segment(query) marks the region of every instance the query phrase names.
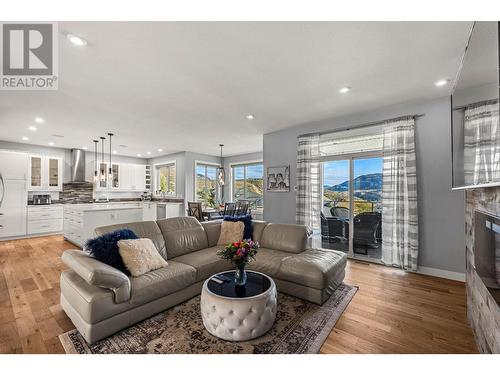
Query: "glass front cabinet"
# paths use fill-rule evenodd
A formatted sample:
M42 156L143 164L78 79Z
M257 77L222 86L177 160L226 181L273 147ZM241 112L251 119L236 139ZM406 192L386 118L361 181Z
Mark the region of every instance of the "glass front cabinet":
M62 158L34 155L30 155L30 163L29 190L34 191L62 191Z

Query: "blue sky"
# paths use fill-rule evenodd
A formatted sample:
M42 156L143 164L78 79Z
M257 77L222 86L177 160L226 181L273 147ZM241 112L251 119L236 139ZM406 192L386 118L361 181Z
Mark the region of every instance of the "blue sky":
M246 166L246 177L249 178L263 178L263 166L264 165L261 164L257 165L252 165ZM238 179L243 179L244 177L243 167L235 167L234 170L235 178Z
M324 162L324 174L323 176L324 180L323 184L332 186L348 180L349 176L349 160L340 160L336 161ZM376 173L382 173L383 158L371 158L369 159L358 159L354 160L354 172L355 178L361 175Z

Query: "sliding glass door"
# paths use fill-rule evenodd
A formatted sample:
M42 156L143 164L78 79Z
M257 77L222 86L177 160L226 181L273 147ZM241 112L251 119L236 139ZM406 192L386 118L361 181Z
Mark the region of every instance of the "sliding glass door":
M323 186L321 218L321 228L322 246L325 248L349 252L349 229L350 211L351 207L350 202L350 160L346 159L340 159L338 160L330 160L323 162L323 181L322 186Z
M322 164L323 192L321 219L322 246L325 248L343 251L352 257L378 261L381 257L382 193L382 172L383 160L381 155L377 153L357 153L324 160Z

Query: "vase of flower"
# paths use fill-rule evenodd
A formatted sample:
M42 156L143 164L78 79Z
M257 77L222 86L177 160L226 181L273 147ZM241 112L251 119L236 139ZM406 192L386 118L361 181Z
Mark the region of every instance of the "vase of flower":
M241 241L232 243L217 252L217 255L223 259L231 261L236 267L234 281L237 286L245 286L247 279L247 275L244 267L251 261L255 259L259 246L258 242L250 240L243 240Z
M247 280L247 275L243 265L241 268L236 269L234 279L236 285L243 286L245 285Z

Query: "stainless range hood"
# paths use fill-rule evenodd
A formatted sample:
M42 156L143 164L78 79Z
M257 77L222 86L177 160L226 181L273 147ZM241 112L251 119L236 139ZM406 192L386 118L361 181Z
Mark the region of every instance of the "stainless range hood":
M85 163L86 165L85 159L86 157L85 150L79 149L71 149L71 182L85 182Z

